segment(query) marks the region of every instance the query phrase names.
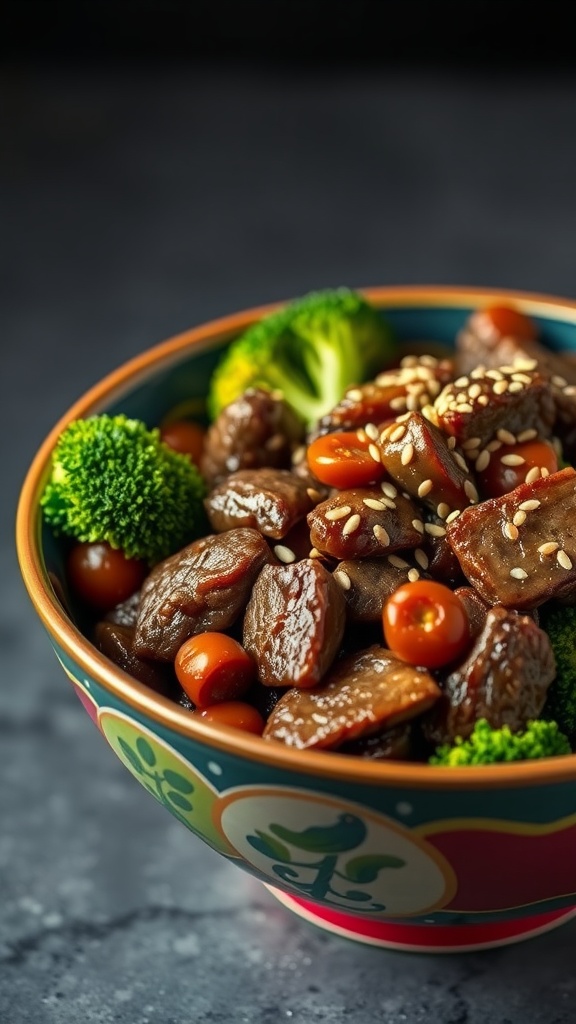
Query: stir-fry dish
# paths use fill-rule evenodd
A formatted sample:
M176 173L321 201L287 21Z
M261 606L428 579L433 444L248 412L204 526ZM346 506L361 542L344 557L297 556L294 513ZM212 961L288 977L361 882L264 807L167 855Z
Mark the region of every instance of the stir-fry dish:
M382 761L405 760L446 766L480 764L566 755L576 751L576 378L576 358L547 347L533 319L511 306L478 307L460 326L453 349L397 342L384 315L353 289L313 292L262 318L229 345L213 373L203 422L171 417L156 426L120 415L101 414L74 421L61 433L42 500L44 519L66 545L64 587L81 614L89 640L120 668L197 717L258 734L267 742Z

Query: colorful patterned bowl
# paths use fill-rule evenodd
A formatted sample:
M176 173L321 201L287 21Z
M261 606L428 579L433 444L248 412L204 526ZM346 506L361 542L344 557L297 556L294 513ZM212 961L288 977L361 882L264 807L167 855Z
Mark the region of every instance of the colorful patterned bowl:
M56 438L70 419L98 412L124 412L155 424L174 408L199 409L221 347L271 306L217 320L166 341L125 364L80 398L54 427L34 459L23 485L17 516L17 545L22 575L37 614L47 630L56 654L76 693L106 741L136 779L197 837L262 881L281 902L302 917L334 933L378 946L419 951L457 951L495 946L539 934L576 916L576 756L490 767L436 768L421 764L377 763L333 753L299 752L242 732L210 725L132 679L104 657L87 641L57 598L64 565L60 548L42 524L39 501ZM512 302L539 322L544 339L555 348L576 350L576 301L525 293L434 286L367 289L364 293L383 310L400 339L450 344L467 315L480 304Z

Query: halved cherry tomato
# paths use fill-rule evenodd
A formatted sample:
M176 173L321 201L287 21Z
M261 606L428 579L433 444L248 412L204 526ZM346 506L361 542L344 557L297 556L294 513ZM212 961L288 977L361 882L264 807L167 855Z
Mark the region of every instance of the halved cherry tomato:
M239 701L227 701L199 710L199 714L207 721L225 725L261 736L265 724L264 719L258 710L251 704Z
M206 430L199 424L190 420L177 420L167 423L160 428L161 439L172 448L181 453L189 455L195 463L199 464L202 455Z
M195 635L184 642L177 652L175 660L175 669L176 675L183 689L196 707L203 708L222 702L234 701L244 695L256 677L256 665L252 658L236 640L226 634L218 632L205 632Z
M385 602L382 615L385 640L390 650L407 663L433 669L448 664L464 654L470 643L470 629L467 611L459 596L443 584L430 580L418 580L401 585Z
M532 341L536 340L538 332L535 322L529 317L515 308L507 306L494 305L478 311L478 317L482 316L489 320L495 331L503 337L509 337Z
M140 560L127 558L121 550L112 548L107 542L77 543L70 551L67 560L67 577L74 592L85 602L92 607L102 611L109 610L132 595L141 585L148 571L146 564Z
M326 434L316 439L308 446L307 455L308 465L311 471L318 480L330 486L342 489L365 486L379 481L385 476L385 470L381 462L372 457L371 452L377 452L377 446L365 434L354 431L342 431Z
M554 447L547 441L536 439L511 445L504 445L490 454L490 461L484 469L476 472L476 478L481 493L484 498L498 497L509 492L525 481L530 470L539 468L538 476L555 473L558 469L558 458Z

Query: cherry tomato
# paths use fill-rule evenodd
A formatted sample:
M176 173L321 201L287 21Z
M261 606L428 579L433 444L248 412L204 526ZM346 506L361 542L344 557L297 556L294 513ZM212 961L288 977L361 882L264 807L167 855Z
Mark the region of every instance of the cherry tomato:
M535 322L526 315L513 307L494 305L479 311L478 316L483 316L489 321L495 331L501 336L534 341L537 337L537 330Z
M558 459L554 448L549 442L537 439L510 445L505 445L491 453L489 462L483 470L476 472L476 477L481 493L485 498L498 497L509 492L525 481L527 475L532 469L539 468L538 476L554 473L558 470Z
M146 564L140 560L127 558L121 550L112 548L107 542L77 543L69 553L67 561L67 577L74 592L91 607L102 611L109 610L132 595L141 585L148 571Z
M380 481L386 473L381 462L374 459L369 452L377 450L375 444L367 437L354 431L342 431L326 434L316 439L309 446L307 452L308 467L318 480L330 486L342 489L365 486Z
M258 710L251 704L239 701L227 701L199 710L200 716L210 722L225 725L261 736L265 724L264 719Z
M245 694L256 676L256 665L252 658L236 640L226 634L218 632L205 632L195 635L184 642L176 654L175 663L176 675L183 689L196 707L203 708L222 702L234 701Z
M176 420L165 424L160 429L160 438L173 449L181 453L189 455L195 463L199 464L203 451L205 435L205 429L199 424L190 420Z
M467 611L459 596L443 584L430 580L419 580L401 585L385 602L382 615L385 640L390 650L407 663L433 669L448 664L465 653L470 644L470 631Z

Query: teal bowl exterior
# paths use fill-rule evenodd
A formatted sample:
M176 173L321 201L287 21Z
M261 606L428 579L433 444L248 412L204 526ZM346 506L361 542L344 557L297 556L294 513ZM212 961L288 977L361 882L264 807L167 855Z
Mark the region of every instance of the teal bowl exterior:
M41 522L38 501L56 436L69 419L96 411L125 412L154 425L175 409L201 412L210 373L222 348L237 331L262 314L262 308L211 324L162 344L111 375L76 404L55 427L31 467L20 500L17 529L19 558L25 583L65 673L103 737L133 776L193 834L261 881L285 906L325 929L371 944L411 950L446 951L484 948L529 937L561 923L576 914L576 755L537 762L476 768L434 768L424 765L380 764L329 753L300 753L246 734L208 725L128 677L100 655L86 640L57 597L66 602L61 548ZM537 320L543 341L554 349L576 351L576 303L552 297L494 290L411 287L365 290L392 326L400 342L449 346L469 313L483 304L512 302Z

